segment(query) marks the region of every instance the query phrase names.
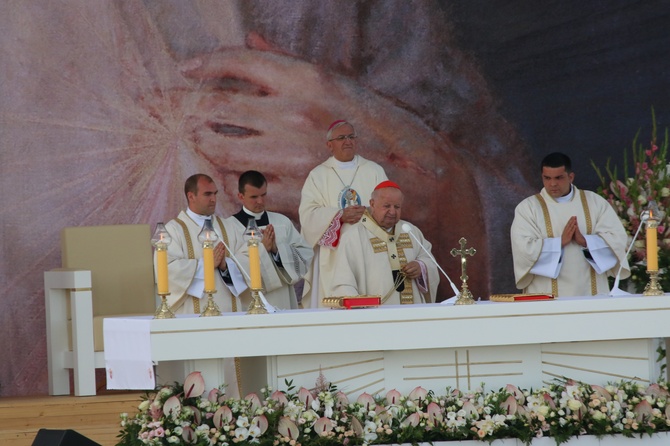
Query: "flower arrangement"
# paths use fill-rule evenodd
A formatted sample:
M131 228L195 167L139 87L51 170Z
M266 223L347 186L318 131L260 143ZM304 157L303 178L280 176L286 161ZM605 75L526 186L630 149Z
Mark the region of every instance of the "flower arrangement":
M533 391L520 389L511 385L494 392L486 392L482 389L467 393L448 388L442 397L418 386L406 396L393 389L382 396L374 396L364 393L353 402L323 379L314 391L302 388L294 392L288 381L288 391L274 391L270 388L262 389L261 395L251 394L242 399L227 398L222 387L206 392L201 372L193 372L180 384L163 387L147 395L139 406L139 413L132 417L122 413L119 446L150 445L204 445L315 446L392 444L464 440L491 441L502 438L516 438L529 445L535 437L553 437L558 445L569 440L572 436L589 434L599 436L622 434L629 437L670 431L670 393L666 384L641 385L631 382L621 382L603 387L565 380Z
M670 201L670 167L668 163L668 129L665 130L665 136L659 147L657 139L657 130L655 114L652 108L652 132L650 145L646 145L638 142L639 130L632 142L632 168L629 172L629 157L625 149L623 159L623 175L620 180L616 167L612 169L609 158L605 166L606 175L591 161L601 183L597 190L613 207L631 238L636 234L640 225L640 215L648 206L651 201L655 201L660 211L664 213L658 226L659 236L659 279L661 287L666 291L670 290L670 228L668 224ZM648 281L646 270L646 259L645 232L640 230L629 258L631 269L631 280L636 292L642 292Z

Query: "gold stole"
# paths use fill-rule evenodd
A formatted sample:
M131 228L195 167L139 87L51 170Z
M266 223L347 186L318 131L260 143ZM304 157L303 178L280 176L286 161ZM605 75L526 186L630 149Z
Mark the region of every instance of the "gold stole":
M387 252L391 269L401 271L402 267L407 264L404 248L412 248L412 242L408 234L402 233L395 237L395 227L393 233L389 233L379 226L366 210L361 222L367 230L372 233L375 237L370 238L370 242L375 253ZM400 295L400 304L414 304L414 297L412 280L405 276L404 281L404 288Z
M545 200L540 194L536 194L536 197L541 205L545 221L547 235L550 239L554 237L549 211ZM587 228L587 235L592 235L592 221L585 193L583 190L579 190ZM591 289L592 296L597 294L597 277L594 269L590 267ZM557 279L552 279L552 293L556 298L558 295L558 284Z

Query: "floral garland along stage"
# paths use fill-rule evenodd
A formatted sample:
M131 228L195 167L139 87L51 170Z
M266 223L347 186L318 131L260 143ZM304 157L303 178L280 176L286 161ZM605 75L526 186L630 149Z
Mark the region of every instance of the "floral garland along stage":
M632 158L633 172L629 172L628 155L625 149L623 156L623 176L620 180L616 168L612 168L609 158L605 167L606 175L591 161L592 166L596 172L601 182L597 192L611 204L630 237L636 233L640 224L640 215L646 209L650 201L655 201L660 211L664 212L658 228L658 240L659 281L663 290L670 291L670 229L668 212L670 205L670 165L668 165L668 129L666 128L664 138L659 147L657 139L657 128L654 110L652 108L652 132L650 145L638 144L639 130L632 143ZM649 279L646 269L646 251L645 234L644 230L639 233L630 255L629 262L631 266L631 280L637 293L642 292Z
M289 381L287 392L262 389L261 395L251 394L242 399L227 399L222 386L207 393L201 372L193 372L181 383L163 387L147 396L139 406L139 413L132 417L122 413L119 446L150 445L217 445L308 446L393 444L466 440L480 440L490 442L496 439L515 438L526 444L540 437L552 437L558 445L578 435L604 436L618 434L630 437L670 431L670 395L667 384L654 384L647 386L625 381L610 384L603 387L565 380L536 390L523 390L511 385L498 391L486 392L482 389L467 393L451 388L441 397L418 386L406 396L393 389L382 397L363 394L355 401L349 401L345 394L336 390L320 376L316 391L301 388L294 393Z

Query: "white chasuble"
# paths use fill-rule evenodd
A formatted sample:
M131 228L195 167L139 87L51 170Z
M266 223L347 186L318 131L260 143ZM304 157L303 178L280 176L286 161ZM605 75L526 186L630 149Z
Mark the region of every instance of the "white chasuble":
M527 293L544 293L559 296L579 296L608 294L609 288L607 277L616 275L620 264L623 264L622 278L628 277L630 273L625 253L628 241L628 237L618 217L608 202L594 192L580 190L573 186L574 193L571 200L559 203L543 189L540 194L526 198L517 207L511 229L511 238L515 277L517 287ZM560 239L564 228L571 216L576 216L580 232L585 236L590 251L594 253L603 249L608 251L613 259L611 267L605 271L598 271L597 265L588 259L589 254L573 241L561 249ZM537 264L542 262L551 263L546 260L550 257L554 257L551 267L537 268Z
M434 302L439 282L439 277L437 268L429 257L409 234L401 230L403 224L409 224L414 235L419 239L429 253L432 247L417 227L403 220L399 221L392 232L388 233L378 226L366 212L360 224L350 226L343 231L336 255L335 272L333 279L333 296L378 295L387 299L383 302L390 305ZM393 271L414 260L422 261L425 266L427 283L427 292L423 292L416 279L412 280L405 278L401 285L394 281Z
M383 167L358 155L354 158L356 164L350 168L344 168L332 157L313 169L308 176L302 188L299 212L301 225L301 232L307 242L314 250L314 256L305 280L303 295L303 307L320 307L323 297L332 296L330 284L334 273L335 253L339 245L338 234L340 230L339 215L344 206L355 202L367 207L372 192L376 186L387 179Z

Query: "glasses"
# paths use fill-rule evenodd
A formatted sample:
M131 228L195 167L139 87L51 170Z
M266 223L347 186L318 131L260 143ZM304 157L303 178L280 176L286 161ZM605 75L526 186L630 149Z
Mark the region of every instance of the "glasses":
M335 141L342 142L347 139L354 141L357 137L357 135L353 134L349 134L351 135L343 135L327 140L330 141Z

